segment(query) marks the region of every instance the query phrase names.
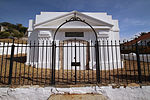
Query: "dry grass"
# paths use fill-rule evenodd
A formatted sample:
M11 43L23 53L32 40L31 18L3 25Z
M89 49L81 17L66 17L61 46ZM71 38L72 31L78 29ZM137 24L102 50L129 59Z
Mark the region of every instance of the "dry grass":
M51 70L49 69L45 70L47 69L35 68L31 66L29 66L25 64L25 60L22 58L26 58L25 55L21 55L23 56L21 58L19 54L18 56L20 57L14 56L16 60L16 61L13 62L12 78L12 84L40 84L44 83L45 79L46 78L42 78L46 76L45 72L46 73L47 73L47 78L49 78L49 80L46 81L49 81L50 79L52 77L48 77L48 76L52 75L50 73ZM10 64L10 56L3 56L3 62L0 62L0 65L2 65L1 69L2 68L1 70L0 68L1 83L4 84L8 83L9 72ZM1 55L0 60L2 60L2 56Z
M18 58L16 54L14 57L15 57L13 64L12 77L12 85L29 85L33 84L42 85L51 85L52 70L48 68L37 68L30 66L26 65L25 62L26 55L18 55ZM124 67L119 69L110 70L104 71L106 70L100 71L100 78L101 84L107 84L105 85L112 83L122 84L131 83L138 83L138 73L137 62L135 61L124 61ZM59 69L61 70L55 70L55 80L56 84L75 84L75 70L65 70ZM78 84L87 84L96 83L96 70L77 70L76 73L76 80ZM10 62L10 56L0 56L0 80L0 84L5 85L8 83L9 72ZM150 63L146 63L140 62L141 66L141 76L143 83L149 83L150 81L150 68L149 70Z

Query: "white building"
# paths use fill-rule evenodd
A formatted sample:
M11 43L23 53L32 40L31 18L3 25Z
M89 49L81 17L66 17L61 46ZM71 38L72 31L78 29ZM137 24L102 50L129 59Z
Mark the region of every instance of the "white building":
M80 63L80 67L82 71L83 70L87 68L87 64L90 69L95 69L96 64L95 47L85 48L83 46L91 45L95 45L96 38L99 42L100 41L99 45L103 45L104 40L106 45L106 40L108 40L110 46L111 44L111 39L113 42L113 46L115 43L115 39L118 43L119 39L119 33L118 20L113 20L111 15L107 15L107 13L100 13L81 12L74 11L70 12L41 12L40 15L36 15L36 16L35 20L29 20L28 37L29 43L29 45L31 40L31 45L34 45L33 41L35 41L36 46L39 40L39 45L42 45L43 42L45 46L47 40L47 45L52 45L50 41L56 41L56 45L58 44L62 46L65 48L57 47L56 48L56 57L55 68L58 69L62 68L67 69L71 69L72 65L70 64L75 61ZM46 47L41 48L43 47L36 48L38 47L32 47L32 49L28 49L27 60L27 64L35 65L37 67L47 68L51 68L52 54L52 48L48 46L47 50ZM99 51L100 57L99 56L100 69L116 68L121 66L120 53L120 48L118 47L107 47L109 48L103 47L104 48L99 47ZM65 22L71 19L72 18L78 18L83 21L73 21ZM73 46L76 44L77 46L81 46L83 47L76 47L76 51L74 47L65 47L66 46ZM61 26L59 30L56 32L57 28L63 23L66 22L65 24ZM94 32L90 26L86 24L86 23L90 24L93 28L95 30L96 34ZM64 41L64 43L58 43L58 41ZM75 56L75 50L76 52L76 59ZM81 42L78 41L80 40Z
M6 30L7 30L7 28L1 25L0 26L0 32L2 32Z

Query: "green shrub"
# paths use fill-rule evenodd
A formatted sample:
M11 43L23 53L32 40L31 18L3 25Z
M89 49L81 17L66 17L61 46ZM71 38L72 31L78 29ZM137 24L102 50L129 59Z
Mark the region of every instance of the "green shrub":
M0 38L8 38L10 35L10 33L5 31L1 32L0 33Z
M13 29L12 32L12 36L15 37L20 38L24 36L24 34L23 33L18 31L18 30Z

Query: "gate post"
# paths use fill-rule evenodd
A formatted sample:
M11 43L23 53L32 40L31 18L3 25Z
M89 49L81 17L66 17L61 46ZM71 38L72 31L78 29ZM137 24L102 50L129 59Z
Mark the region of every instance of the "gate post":
M52 74L51 72L52 75L51 80L51 84L55 84L55 44L53 40L52 45Z
M10 85L12 81L12 75L13 63L14 51L15 45L14 44L14 40L13 38L13 43L11 47L11 54L10 61L9 74L8 84Z
M140 61L139 52L138 43L136 41L136 53L137 61L138 73L138 77L139 83L142 83L141 76L141 70Z
M99 46L98 41L97 39L95 46L95 50L96 62L96 74L97 82L100 83L100 73L99 60Z

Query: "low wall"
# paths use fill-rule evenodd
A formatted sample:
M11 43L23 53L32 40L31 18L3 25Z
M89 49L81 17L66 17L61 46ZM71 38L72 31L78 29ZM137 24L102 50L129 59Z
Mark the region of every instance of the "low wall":
M2 42L0 42L0 55L11 55L11 50L12 46L11 48L12 44L13 43L8 43L10 44L6 43L5 44ZM21 54L19 53L25 54L26 52L26 47L25 46L27 45L23 44L15 44L13 45L18 46L20 47L15 47L14 54L14 55L17 54ZM3 48L3 46L4 46L4 47Z
M150 96L150 86L142 86L142 88L138 87L125 87L127 88L122 87L113 89L112 86L104 86L100 87L96 86L90 87L80 87L64 88L46 87L38 87L33 86L35 87L29 87L11 88L6 87L2 88L1 86L0 91L0 100L46 100L51 96L49 95L56 94L90 94L100 94L104 95L107 99L108 100L149 100Z

